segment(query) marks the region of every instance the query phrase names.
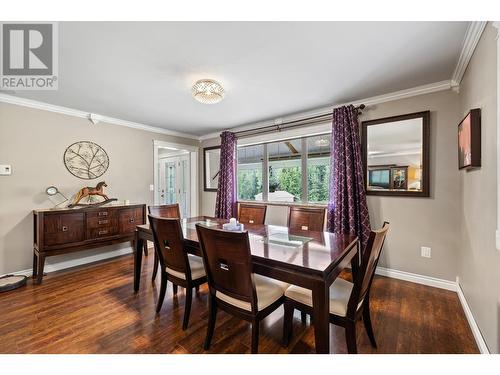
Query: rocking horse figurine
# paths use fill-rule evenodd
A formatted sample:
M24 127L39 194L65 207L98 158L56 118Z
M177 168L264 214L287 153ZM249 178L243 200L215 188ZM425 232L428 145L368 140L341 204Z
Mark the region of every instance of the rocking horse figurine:
M75 196L74 202L67 207L84 206L91 206L102 205L112 201L116 201L116 198L109 198L104 192L104 187L107 187L107 185L104 181L100 181L96 187L84 187L79 190ZM87 197L91 198L97 195L103 197L104 201L99 202L95 203L81 204L79 203L82 199Z

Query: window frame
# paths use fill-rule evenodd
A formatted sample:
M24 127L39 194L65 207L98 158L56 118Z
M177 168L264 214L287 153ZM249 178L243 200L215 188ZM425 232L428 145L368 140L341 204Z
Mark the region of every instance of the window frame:
M238 202L257 204L262 204L278 206L307 206L326 207L329 202L309 202L308 200L308 155L308 139L313 137L325 135L331 136L331 130L303 136L296 136L284 137L279 139L275 139L263 142L254 142L246 144L237 145L237 149L252 146L259 145L263 145L262 174L262 201L243 199L237 198ZM269 157L268 144L288 141L300 139L301 143L301 194L300 201L294 202L269 201ZM237 197L239 197L239 185L236 178L236 189ZM237 176L239 163L237 161L236 166L236 174ZM330 158L331 156L331 144L330 146Z

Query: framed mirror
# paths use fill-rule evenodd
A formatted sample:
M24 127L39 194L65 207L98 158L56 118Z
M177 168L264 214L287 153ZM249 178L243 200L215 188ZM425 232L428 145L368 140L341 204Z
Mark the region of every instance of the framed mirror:
M365 186L367 195L404 196L429 197L429 183L430 111L414 113L362 122L362 147L365 176Z
M220 146L216 146L212 147L208 147L203 149L204 178L204 191L217 191L218 185L219 176L220 158Z

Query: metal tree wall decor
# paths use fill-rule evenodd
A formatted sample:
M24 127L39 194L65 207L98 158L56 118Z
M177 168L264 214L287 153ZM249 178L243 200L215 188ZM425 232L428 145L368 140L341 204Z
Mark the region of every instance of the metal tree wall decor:
M78 178L90 180L100 177L105 173L109 166L109 158L106 152L102 147L91 141L79 141L69 146L64 153L64 163L69 172Z

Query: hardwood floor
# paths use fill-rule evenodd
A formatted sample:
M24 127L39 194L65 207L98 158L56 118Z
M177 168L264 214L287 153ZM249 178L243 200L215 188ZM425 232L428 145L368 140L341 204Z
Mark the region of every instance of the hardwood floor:
M41 285L33 285L31 281L24 288L0 294L0 353L202 353L207 323L207 287L203 286L193 300L189 329L182 331L184 293L181 287L177 297L172 296L172 283L168 284L167 293L160 315L154 314L160 282L151 283L153 256L144 258L142 281L139 293L133 294L133 260L131 255L113 260L47 275ZM358 353L478 353L477 347L456 294L452 292L378 276L374 280L371 297L373 326L379 349L372 349L361 322L357 331ZM296 311L292 341L287 349L281 348L283 307L279 309L262 322L259 353L314 353L314 335L312 327L300 323L300 314ZM251 337L249 324L219 311L210 353L249 353ZM331 349L333 353L346 353L344 331L330 324Z

